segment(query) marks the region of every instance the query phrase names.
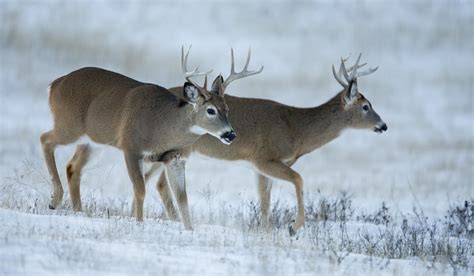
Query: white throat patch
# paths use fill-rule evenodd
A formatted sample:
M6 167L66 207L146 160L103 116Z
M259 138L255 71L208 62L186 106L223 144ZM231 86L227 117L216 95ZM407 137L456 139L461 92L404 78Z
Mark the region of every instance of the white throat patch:
M198 126L195 125L193 126L188 130L192 133L197 135L201 135L200 136L209 133L206 130Z

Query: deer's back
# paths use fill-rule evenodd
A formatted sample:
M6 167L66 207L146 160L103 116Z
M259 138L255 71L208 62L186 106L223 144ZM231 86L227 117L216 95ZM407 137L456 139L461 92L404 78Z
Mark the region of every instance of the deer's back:
M55 129L59 129L71 136L78 136L86 135L96 142L120 147L119 142L128 142L123 140L123 131L131 132L132 125L139 125L132 120L140 121L143 126L141 115L132 116L135 109L147 102L159 101L162 109L170 109L176 105L176 98L165 89L155 85L143 83L117 73L95 67L86 67L59 78L51 84L49 101L55 124ZM153 104L148 104L142 108L152 109ZM147 110L140 110L141 113Z

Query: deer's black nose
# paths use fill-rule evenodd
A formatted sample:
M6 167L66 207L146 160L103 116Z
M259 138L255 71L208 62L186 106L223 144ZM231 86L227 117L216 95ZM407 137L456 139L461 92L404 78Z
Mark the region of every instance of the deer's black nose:
M384 123L381 128L383 131L386 131L388 128L386 124Z
M236 135L234 131L229 131L225 133L220 137L223 139L229 142L232 142L236 137Z

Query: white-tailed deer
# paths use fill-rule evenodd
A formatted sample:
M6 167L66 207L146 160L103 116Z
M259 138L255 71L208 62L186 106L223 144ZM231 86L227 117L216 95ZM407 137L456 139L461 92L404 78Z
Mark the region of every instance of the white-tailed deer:
M198 68L189 72L186 67L189 49L185 55L182 48L182 70L187 81L182 88L181 96L177 97L166 89L157 85L140 82L117 73L98 68L88 67L77 70L53 81L50 86L49 103L54 120L54 128L40 136L46 162L52 181L54 190L50 206L51 210L57 208L62 203L63 191L55 162L54 151L56 146L70 144L84 136L96 143L110 145L123 151L129 176L133 184L134 193L132 213L138 221L143 221L143 204L145 189L142 165L143 160L165 162L168 179L175 189L175 194L186 230L191 229L191 225L185 188L184 176L185 160L180 158L178 151L193 144L204 134L209 134L218 138L225 144L230 144L236 136L228 120L228 109L224 97L224 84L221 76L216 78L210 91L207 90L207 73L198 72ZM74 211L81 211L80 188L81 171L89 158L90 148L87 144L80 144L67 166L68 185ZM205 76L204 86L200 87L190 77Z
M278 179L290 182L294 185L296 191L297 205L297 214L296 219L289 229L292 236L304 223L303 178L290 167L302 156L311 152L339 136L342 130L349 128L370 129L380 133L387 130L387 126L373 108L371 104L359 91L357 83L357 78L374 72L378 68L372 68L362 72L356 71L366 64L359 65L360 59L360 54L355 65L346 69L345 65L346 59L341 59L341 65L338 73L333 69L334 78L343 86L343 90L327 102L317 107L311 108L300 108L288 106L270 100L243 98L226 95L225 99L230 108L229 119L239 135L233 144L227 147L222 146L207 135L200 138L189 151L195 151L207 156L224 160L241 160L248 161L258 174L259 192L261 203L261 213L263 224L268 226L269 222L268 210L270 205L271 179ZM158 182L157 187L165 203L169 200L163 196L163 191L167 189L166 179L162 175ZM167 212L171 217L175 212L173 205L166 204ZM158 165L154 165L147 174L147 178L157 169ZM178 93L183 88L177 87L169 90L174 93Z

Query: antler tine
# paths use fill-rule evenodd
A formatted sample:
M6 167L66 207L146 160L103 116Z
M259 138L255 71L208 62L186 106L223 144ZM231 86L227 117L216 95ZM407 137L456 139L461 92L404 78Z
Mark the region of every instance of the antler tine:
M352 72L355 68L356 69L360 68L366 65L367 63L360 65L348 67L350 68L346 70L345 63L351 56L351 54L349 54L349 56L345 58L341 58L341 64L339 68L339 70L337 74L336 73L334 65L332 65L332 68L333 74L335 78L344 88L348 86L347 85L342 79L343 74L347 82L350 82L350 78L348 74L348 72Z
M340 80L343 74L343 69L344 67L342 65L342 61L345 60L341 58L341 64L339 68L338 75L339 79L340 77Z
M358 57L354 66L353 65L354 69L355 70L352 70L350 77L350 81L354 81L355 80L358 67L362 54L361 52Z
M349 53L349 54L346 58L342 58L341 56L341 59L345 62L349 60L352 54L353 53Z
M344 63L348 61L350 58L352 54L350 52L349 55L345 58L341 58L341 59ZM352 71L355 67L356 66L352 66L348 68L347 67L347 71L348 73ZM368 63L364 63L364 64L358 66L357 68L360 68L366 65ZM339 77L343 76L342 75L341 67L339 71Z
M233 75L231 74L235 74L235 69L234 56L234 52L232 46L231 48L231 70L230 74Z
M340 67L339 74L336 74L335 68L333 64L332 66L332 71L335 78L339 84L345 88L346 86L347 88L347 84L344 83L340 77L341 77L341 69Z
M367 63L363 63L363 64L357 66L357 69L359 69L365 66L366 64L367 66ZM350 72L355 69L355 66L350 66L352 67L348 68L348 72Z
M207 73L204 78L204 83L203 88L206 89L207 89L207 80L208 82Z
M249 71L247 70L249 63L251 55L251 49L249 46L248 54L245 67L244 67L243 71L246 72L247 72L247 76L254 75L262 72L264 67L263 64L258 70L254 71Z
M350 82L350 79L347 71L345 67L345 63L343 58L341 58L341 63L340 72L341 70L343 74L345 79L346 79L347 82Z
M345 88L349 85L342 80L342 75L344 75L344 77L348 83L352 82L353 81L359 77L364 76L370 74L374 72L378 69L378 66L373 68L370 68L366 70L361 72L357 72L358 69L363 67L368 64L367 63L359 64L362 54L363 53L360 53L357 60L355 64L347 69L346 70L345 62L350 58L350 54L347 58L341 58L341 64L339 70L339 71L336 75L336 71L334 65L332 65L332 71L334 76L339 83ZM349 73L350 71L350 75L349 77Z
M251 50L249 46L248 54L246 60L246 62L241 72L237 73L235 71L235 67L234 52L232 47L231 50L231 67L230 74L226 79L223 84L224 89L233 81L246 77L260 73L261 73L264 67L262 65L259 70L253 71L249 71L248 68L251 56Z
M181 53L181 59L182 71L185 76L186 77L189 73L187 69L187 62L188 56L191 48L191 44L186 52L186 54L184 54L184 46L182 46Z
M377 67L367 69L367 70L360 72L356 74L356 78L370 74L374 72L378 69L378 66L375 66Z
M214 70L210 70L206 72L199 72L199 65L192 71L188 71L187 67L187 63L189 54L191 48L191 44L185 54L184 51L184 46L182 46L181 57L182 68L183 74L186 80L191 83L195 86L200 90L202 95L207 99L211 97L208 91L207 90L207 75L213 71ZM191 77L202 76L204 75L205 77L204 82L204 86L201 86L191 79Z
M199 65L195 67L196 68L192 71L188 71L187 67L187 63L189 54L191 48L191 44L186 52L186 54L184 54L184 46L182 46L181 60L182 64L182 70L186 80L191 81L189 78L199 76L207 75L213 71L212 69L206 72L199 72Z
M248 66L250 61L251 53L251 49L250 46L248 50L248 54L247 56L245 65L242 71L247 71Z

